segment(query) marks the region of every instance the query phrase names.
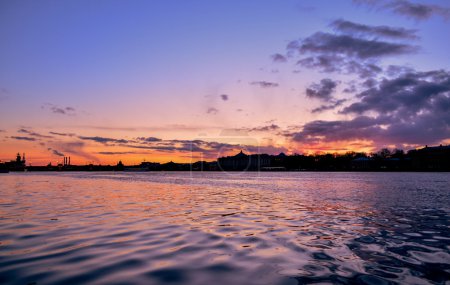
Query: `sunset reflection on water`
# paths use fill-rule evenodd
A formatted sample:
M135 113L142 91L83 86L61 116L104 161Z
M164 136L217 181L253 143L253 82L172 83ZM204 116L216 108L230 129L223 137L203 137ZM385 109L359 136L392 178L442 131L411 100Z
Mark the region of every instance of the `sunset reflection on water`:
M160 283L197 284L302 284L323 282L340 283L357 282L371 284L444 282L450 279L450 210L449 175L444 173L249 173L238 175L214 173L23 173L1 175L0 218L0 283L17 284L62 284L85 283L110 284L156 284Z

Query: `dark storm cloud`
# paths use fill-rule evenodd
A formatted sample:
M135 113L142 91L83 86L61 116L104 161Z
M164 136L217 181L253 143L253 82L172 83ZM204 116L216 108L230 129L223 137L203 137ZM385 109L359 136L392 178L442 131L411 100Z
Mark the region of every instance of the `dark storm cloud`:
M352 22L341 19L334 21L329 25L335 29L335 30L343 33L347 33L351 35L369 36L384 37L396 39L417 39L417 30L407 29L398 27L380 26L371 26Z
M411 18L417 20L426 20L434 16L440 16L447 20L450 16L450 8L431 4L415 3L410 1L402 0L395 0L391 1L385 0L354 0L355 3L359 4L363 4L380 9L390 10L391 12Z
M32 137L18 136L11 136L10 138L17 140L30 141L36 141L36 139Z
M317 32L303 40L295 49L302 54L305 53L320 53L349 56L361 59L378 58L382 57L412 53L416 51L417 47L402 43L395 43L383 41L375 39L368 39L355 37L348 35L340 35L321 32Z
M272 58L273 62L276 62L280 63L282 62L286 62L287 60L286 56L283 55L279 53L278 53L271 55L271 60Z
M82 136L77 137L82 140L87 140L94 141L100 143L106 144L107 143L128 143L128 140L122 139L118 139L103 137L96 136L92 137Z
M280 85L277 83L265 81L254 81L249 84L254 85L261 87L262 88L270 88L277 87Z
M229 98L229 96L225 94L221 94L220 96L223 101L227 101Z
M332 79L323 79L318 83L314 83L309 86L306 90L306 95L311 98L314 98L325 101L329 101L332 99L332 95L336 88L339 82L331 80Z
M320 120L309 122L303 126L301 131L293 133L293 140L307 144L312 143L357 140L371 140L377 145L395 144L399 145L406 144L436 144L450 138L450 72L440 70L436 71L407 73L393 79L385 79L377 83L375 87L368 88L357 95L358 101L343 109L342 114L357 114L355 118L348 120L324 121Z

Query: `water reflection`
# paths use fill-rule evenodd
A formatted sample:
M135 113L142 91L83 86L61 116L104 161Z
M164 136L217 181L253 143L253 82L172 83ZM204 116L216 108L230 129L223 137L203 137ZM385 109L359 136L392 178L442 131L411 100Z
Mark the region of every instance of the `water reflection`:
M251 173L239 176L223 176L218 173L114 173L98 173L40 174L28 173L2 176L0 203L0 283L17 284L66 284L83 283L106 284L298 284L320 283L351 284L443 284L450 279L450 194L448 190L450 179L449 174L417 173Z

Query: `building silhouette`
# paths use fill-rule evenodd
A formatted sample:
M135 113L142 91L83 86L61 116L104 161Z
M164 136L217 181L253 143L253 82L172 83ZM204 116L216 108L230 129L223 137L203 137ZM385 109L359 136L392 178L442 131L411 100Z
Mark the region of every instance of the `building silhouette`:
M218 159L218 164L219 170L228 170L237 171L252 170L256 170L260 169L264 167L270 167L271 161L270 155L266 154L257 154L247 155L241 150L239 153L233 156L222 157Z
M26 162L25 153L23 153L21 157L20 153L17 153L16 158L15 160L12 160L8 162L3 163L1 166L2 169L6 169L12 171L23 171L25 170Z
M343 154L329 154L301 155L297 154L289 155L282 153L277 155L261 154L246 154L242 150L235 155L218 158L216 161L200 161L189 163L176 163L172 161L166 163L144 162L140 164L126 166L120 161L115 165L95 165L91 164L81 165L72 165L69 157L64 157L63 163L54 166L50 163L46 166L26 166L25 153L16 155L16 159L0 164L0 172L17 171L105 171L450 171L450 145L445 146L441 145L410 150L406 153L402 150L393 150L383 149L376 153L371 154L350 152Z

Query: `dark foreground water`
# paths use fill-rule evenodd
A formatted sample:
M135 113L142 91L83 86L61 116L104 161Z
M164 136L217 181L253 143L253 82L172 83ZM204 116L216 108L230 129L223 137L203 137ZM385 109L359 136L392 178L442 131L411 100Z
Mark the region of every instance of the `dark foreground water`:
M312 284L450 284L450 173L248 173L241 175L229 175L222 173L173 173L44 173L0 174L0 284Z

